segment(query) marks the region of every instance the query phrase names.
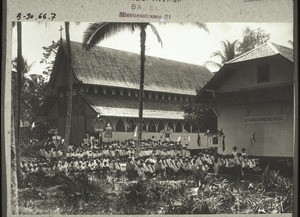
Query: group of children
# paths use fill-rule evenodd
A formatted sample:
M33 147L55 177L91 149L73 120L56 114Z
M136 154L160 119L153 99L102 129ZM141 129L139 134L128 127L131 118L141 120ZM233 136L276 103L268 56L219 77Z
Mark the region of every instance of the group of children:
M51 140L47 141L44 147L40 150L37 158L27 162L21 161L21 170L24 176L31 176L50 177L60 173L68 176L72 176L84 173L93 174L99 177L103 177L112 176L118 178L125 176L129 180L158 178L170 180L185 179L193 178L198 179L205 174L210 173L217 175L221 173L232 173L238 176L242 176L246 172L253 170L257 166L253 156L248 156L243 148L241 153L237 151L237 147L233 147L233 151L231 155L219 155L215 149L204 149L192 157L187 145L170 141L166 142L162 141L148 140L143 142L137 155L137 146L134 140L127 140L123 142L117 141L99 144L96 139L92 137L83 139L82 143L77 146L71 146L65 147L63 141L59 136L54 136Z

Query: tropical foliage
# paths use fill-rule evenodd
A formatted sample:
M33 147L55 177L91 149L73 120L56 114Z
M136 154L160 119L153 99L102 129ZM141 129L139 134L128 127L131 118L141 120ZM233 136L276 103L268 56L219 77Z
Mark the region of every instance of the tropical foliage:
M37 74L30 74L30 70L33 64L28 64L28 62L22 57L21 63L22 75L21 98L20 107L21 105L21 123L26 126L30 125L33 121L34 118L38 111L40 105L45 97L49 92L45 87L46 87L47 82L44 76ZM17 62L15 58L12 62L13 66L12 77L12 89L13 93L12 94L13 98L16 98L18 88L16 67L17 69ZM12 100L15 102L16 107L16 101Z
M207 178L208 183L203 188L195 188L192 181L184 181L180 182L170 181L149 180L136 182L131 182L92 178L84 175L72 180L59 176L46 182L38 181L39 185L33 186L29 189L24 189L20 190L21 214L28 214L119 214L232 214L285 213L292 212L293 190L292 186L292 181L279 175L277 171L268 171L264 176L250 177L241 180L237 180L229 177L209 175ZM268 187L271 182L274 188Z
M249 51L255 48L260 45L264 44L265 43L269 40L271 35L270 34L265 32L266 31L260 28L255 29L251 29L248 27L247 26L243 32L243 38L239 44L237 46L237 50L239 54L240 55Z
M185 104L183 108L185 113L184 118L192 124L194 130L200 132L205 132L209 129L211 133L217 131L217 118L213 110L211 109L206 108L199 104L194 102L193 100L192 100ZM201 89L201 87L197 87L196 90L197 94Z
M239 41L237 40L231 42L227 40L219 42L221 43L221 49L217 51L215 51L211 54L211 58L215 59L216 58L218 59L215 61L208 61L204 64L208 67L214 67L219 68L225 63L233 59L237 56L237 45Z

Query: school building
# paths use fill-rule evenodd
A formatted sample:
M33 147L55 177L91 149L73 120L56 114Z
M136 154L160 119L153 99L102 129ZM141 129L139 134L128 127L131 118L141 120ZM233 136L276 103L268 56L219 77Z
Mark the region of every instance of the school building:
M196 101L206 107L212 108L217 116L218 122L218 129L221 129L225 135L225 150L222 154L231 154L233 146L237 146L239 151L244 147L247 153L257 156L269 157L274 159L283 158L291 159L294 156L293 147L298 144L293 144L295 111L294 113L294 70L293 49L278 45L274 43L268 42L226 63L207 83L196 97ZM219 147L219 152L223 152Z

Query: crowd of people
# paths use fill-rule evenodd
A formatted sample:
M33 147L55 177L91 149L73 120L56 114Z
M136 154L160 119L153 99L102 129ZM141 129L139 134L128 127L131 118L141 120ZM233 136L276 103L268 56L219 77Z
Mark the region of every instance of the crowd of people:
M25 177L35 176L44 177L50 177L59 174L63 174L70 177L85 173L94 175L100 177L105 177L112 176L118 179L125 177L129 180L159 178L167 180L190 179L196 179L198 182L205 174L209 173L217 175L221 173L233 173L240 178L246 172L250 172L255 169L256 163L253 156L248 156L245 149L241 149L241 153L237 151L237 147L233 147L232 155L219 155L215 149L204 149L199 151L196 155L192 155L187 144L181 144L180 142L148 140L142 142L141 148L137 146L134 140L104 142L100 143L95 137L87 135L78 146L71 145L65 147L63 139L57 135L49 138L42 149L40 149L36 158L29 161L21 161L21 171Z

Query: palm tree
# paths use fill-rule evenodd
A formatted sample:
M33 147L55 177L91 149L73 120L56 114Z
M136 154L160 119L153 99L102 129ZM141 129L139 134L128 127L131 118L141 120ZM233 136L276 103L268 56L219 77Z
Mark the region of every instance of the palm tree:
M73 81L72 62L71 49L70 42L70 38L69 27L70 23L69 22L65 22L65 26L66 42L67 61L68 73L68 87L67 106L66 126L65 137L65 144L64 155L66 151L66 147L69 145L70 141L71 128L72 116L72 111L73 85Z
M227 40L221 42L222 47L221 50L213 52L211 56L211 58L218 57L220 58L220 62L212 61L208 61L204 64L207 66L213 67L220 68L227 62L233 59L237 56L236 48L238 41L238 40L231 42Z
M143 108L144 86L144 68L146 59L145 54L146 45L145 47L146 39L146 28L149 26L157 38L158 42L162 45L162 41L160 36L155 26L151 24L146 22L140 23L117 23L103 22L101 23L96 23L92 24L86 29L83 40L83 46L87 51L103 40L123 30L127 29L133 31L136 29L140 29L140 78L139 101L139 116L138 133L138 137L137 154L139 154L142 137L143 113ZM208 28L205 24L196 22L192 24L208 32ZM178 23L181 25L186 25L183 23Z
M146 45L145 47L146 39L146 28L149 26L157 38L158 42L162 45L162 41L158 32L154 25L147 23L116 23L104 22L102 23L94 23L89 26L86 30L84 34L83 43L84 49L88 50L95 46L103 40L121 31L128 29L132 31L136 29L140 29L140 78L139 101L139 115L138 134L138 138L137 153L141 152L140 151L140 147L142 138L143 111L143 107L144 87L144 73L146 57L145 58L145 53Z
M18 115L18 111L21 110L23 111L20 114L20 122L26 120L23 118L27 115L28 111L26 108L30 108L32 107L29 101L28 102L28 98L24 97L24 95L29 94L30 94L30 100L32 100L32 96L34 95L34 96L38 95L38 90L34 90L37 85L37 84L35 80L39 78L34 79L33 77L38 75L34 75L32 74L28 75L28 72L31 70L32 64L28 64L27 59L26 61L22 55L20 62L19 60L18 62L18 57L13 60L12 63L13 64L12 69L12 95L13 99L12 102L13 110L16 114L14 115L17 116ZM21 86L19 83L19 76L21 76ZM18 73L18 69L21 69L21 73ZM18 125L17 121L15 120L16 121L15 125Z

